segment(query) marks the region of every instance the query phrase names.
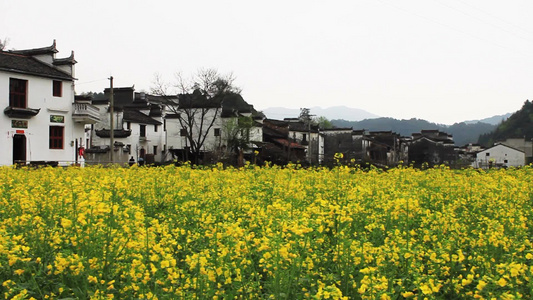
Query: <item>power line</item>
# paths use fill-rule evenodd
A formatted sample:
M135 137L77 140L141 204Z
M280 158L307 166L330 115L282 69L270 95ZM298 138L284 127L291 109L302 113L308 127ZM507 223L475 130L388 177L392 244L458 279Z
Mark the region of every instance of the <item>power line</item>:
M465 31L459 29L451 26L447 24L437 21L434 19L413 12L385 1L381 0L376 0L382 4L404 12L418 17L447 28L460 33L464 35L467 35L482 41L493 45L503 49L513 51L518 54L528 57L532 57L532 54L516 51L516 48L512 48L481 37Z
M468 17L476 20L480 22L488 25L498 29L514 36L524 40L528 42L533 43L533 40L528 38L524 38L523 36L518 35L513 31L507 29L493 23L488 22L478 17L472 15L455 7L449 5L436 0L432 0L438 3L443 6L456 11ZM473 6L467 5L471 7Z
M103 81L108 81L108 78L104 78L102 79L96 79L96 80L81 82L75 84L77 85L81 85L91 83Z
M457 0L465 5L470 7L483 13L489 16L514 27L516 27L516 28L533 35L533 31L531 31L527 29L510 22L499 17L493 14L489 13L474 6L466 2L461 0Z

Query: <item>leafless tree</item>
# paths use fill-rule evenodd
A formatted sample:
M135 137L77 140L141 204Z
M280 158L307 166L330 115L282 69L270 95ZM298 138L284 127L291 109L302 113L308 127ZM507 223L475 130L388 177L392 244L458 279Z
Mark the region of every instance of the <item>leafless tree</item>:
M177 74L175 84L166 83L158 73L155 76L152 89L153 94L161 96L167 109L176 115L190 148L191 158L194 163L198 163L206 140L211 129L212 129L220 115L224 98L228 93L240 93L240 89L236 88L233 83L235 79L232 74L226 75L221 75L216 69L200 69L195 75L190 78L185 78L181 74Z
M4 40L0 40L0 51L4 51L7 46L8 42L9 44L9 39L7 38L2 39Z

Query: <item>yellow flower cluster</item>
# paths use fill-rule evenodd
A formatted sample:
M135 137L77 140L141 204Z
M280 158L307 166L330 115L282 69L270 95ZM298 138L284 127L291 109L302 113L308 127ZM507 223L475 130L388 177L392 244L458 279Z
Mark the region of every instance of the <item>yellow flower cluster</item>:
M259 168L250 165L240 169L218 167L106 168L101 167L21 169L0 167L0 295L6 299L56 299L60 298L97 299L453 299L461 298L496 299L533 298L533 168L486 171L472 170L451 170L444 167L422 170L402 167L385 171L377 169L365 170L349 167L303 169L297 166Z

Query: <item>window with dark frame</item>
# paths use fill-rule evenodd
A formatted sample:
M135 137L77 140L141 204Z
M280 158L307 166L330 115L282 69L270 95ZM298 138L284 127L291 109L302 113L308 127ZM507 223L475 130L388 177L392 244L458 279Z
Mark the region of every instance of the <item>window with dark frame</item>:
M180 136L187 136L187 129L186 128L182 128L180 131Z
M158 146L156 145L154 145L153 148L153 154L156 155L157 155L157 150Z
M27 80L23 80L14 78L10 78L10 83L9 88L10 86L9 99L9 106L17 108L27 108Z
M217 137L221 135L220 128L215 128L214 131L214 136L218 136Z
M140 137L146 137L146 125L140 125Z
M131 122L127 122L126 125L127 125L127 129L130 130L131 130Z
M50 126L49 133L49 149L63 149L64 139L64 127L62 126Z
M57 80L53 80L53 96L56 97L62 97L62 81Z
M154 125L154 132L158 132L158 125Z

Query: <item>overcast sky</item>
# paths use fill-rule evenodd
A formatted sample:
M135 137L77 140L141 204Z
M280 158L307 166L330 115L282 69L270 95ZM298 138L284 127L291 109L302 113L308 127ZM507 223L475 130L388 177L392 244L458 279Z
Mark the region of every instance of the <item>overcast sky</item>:
M414 117L445 124L502 114L520 109L524 101L533 97L533 1L459 0L390 0L302 1L200 0L196 1L126 0L57 1L21 0L0 0L0 38L9 38L8 49L23 49L49 46L56 38L59 57L66 57L74 49L76 61L76 92L101 91L109 85L107 78L113 74L115 86L134 86L137 91L150 91L156 72L171 82L176 71L188 76L201 68L215 68L222 73L233 73L245 99L257 109L281 106L290 108L344 106L362 109L381 116L407 119Z

